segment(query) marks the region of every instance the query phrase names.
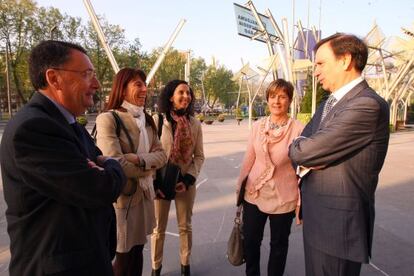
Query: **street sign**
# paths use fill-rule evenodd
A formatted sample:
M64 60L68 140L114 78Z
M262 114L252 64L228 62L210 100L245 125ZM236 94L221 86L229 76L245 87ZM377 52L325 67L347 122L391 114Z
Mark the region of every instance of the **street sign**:
M257 33L260 28L253 14L250 9L241 5L234 3L234 7L238 34L249 38L253 38ZM276 32L273 27L269 18L269 17L259 13L259 17L260 17L267 31L270 36L277 37ZM256 40L267 43L266 40L260 37L255 38Z

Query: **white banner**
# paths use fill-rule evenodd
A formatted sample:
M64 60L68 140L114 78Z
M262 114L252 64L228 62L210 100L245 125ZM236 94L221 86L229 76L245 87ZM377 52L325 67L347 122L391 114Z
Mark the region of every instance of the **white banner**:
M234 7L237 26L238 34L250 38L252 38L260 28L253 14L250 9L241 5L234 3ZM270 36L277 36L275 31L268 17L264 15L259 13L259 16L265 27ZM256 39L263 42L267 42L265 40L260 37Z

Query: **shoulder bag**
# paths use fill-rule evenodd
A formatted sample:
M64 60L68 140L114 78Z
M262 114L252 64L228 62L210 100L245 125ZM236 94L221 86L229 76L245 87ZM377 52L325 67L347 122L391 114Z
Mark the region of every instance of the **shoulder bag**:
M228 260L231 264L235 266L239 266L245 263L243 245L243 233L242 228L243 224L241 215L243 210L243 206L242 204L245 192L245 188L247 181L247 176L242 182L237 201L238 208L236 212L236 216L234 220L234 225L227 244L227 256Z
M178 181L180 173L180 167L177 165L172 163L168 160L167 164L162 167L156 171L156 177L153 182L154 190L158 189L166 196L162 199L171 200L175 198L175 187ZM163 116L159 112L158 117L158 124L157 128L158 132L158 138L160 138L162 134L163 122Z

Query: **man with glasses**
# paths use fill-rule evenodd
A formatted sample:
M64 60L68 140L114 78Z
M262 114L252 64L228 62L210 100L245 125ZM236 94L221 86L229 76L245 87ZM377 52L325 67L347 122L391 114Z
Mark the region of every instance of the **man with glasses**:
M112 275L111 260L115 249L114 214L112 204L118 196L126 181L123 171L117 161L104 157L84 128L76 123L75 117L84 113L87 108L93 106L93 96L100 87L93 66L84 49L77 45L59 41L43 41L32 50L29 60L29 73L33 86L37 91L28 104L11 119L4 132L0 150L0 158L5 201L8 207L6 213L10 243L11 259L9 269L11 275Z

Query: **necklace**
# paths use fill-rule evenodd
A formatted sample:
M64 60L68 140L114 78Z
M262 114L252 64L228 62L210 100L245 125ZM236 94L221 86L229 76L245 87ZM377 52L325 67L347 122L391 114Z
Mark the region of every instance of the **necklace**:
M272 123L274 122L269 121L269 129L272 130L276 130L281 128L287 125L287 121L286 121L279 125L276 123Z

